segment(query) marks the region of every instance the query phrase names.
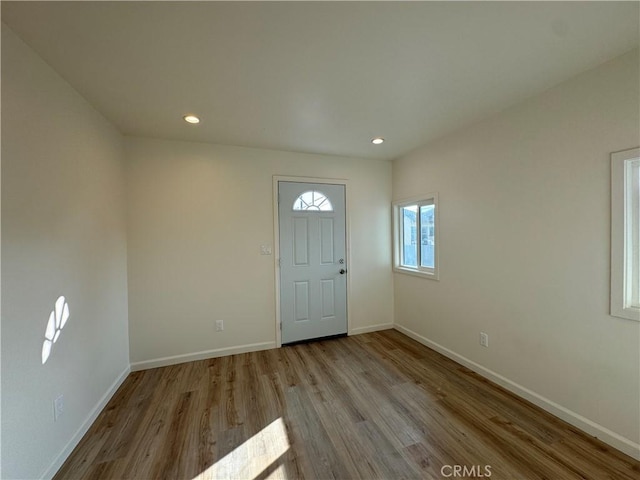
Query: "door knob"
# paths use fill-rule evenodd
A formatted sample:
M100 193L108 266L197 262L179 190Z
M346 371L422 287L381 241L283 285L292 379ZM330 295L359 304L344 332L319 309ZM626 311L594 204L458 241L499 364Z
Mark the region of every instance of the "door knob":
M344 269L340 269L339 273L343 275L344 274L346 273L346 270Z

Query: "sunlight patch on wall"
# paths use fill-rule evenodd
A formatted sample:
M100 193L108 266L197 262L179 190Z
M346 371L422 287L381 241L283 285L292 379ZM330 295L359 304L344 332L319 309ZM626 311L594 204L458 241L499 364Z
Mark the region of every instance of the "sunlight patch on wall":
M285 473L282 465L274 465L283 454L289 449L290 445L283 419L280 417L254 435L196 477L193 479L244 479L269 478L275 475L283 478ZM263 475L269 470L274 470L267 476Z
M42 349L42 364L44 365L50 356L54 342L56 343L61 333L62 329L65 325L69 317L69 307L64 296L60 296L56 301L53 310L51 311L45 332L45 338Z

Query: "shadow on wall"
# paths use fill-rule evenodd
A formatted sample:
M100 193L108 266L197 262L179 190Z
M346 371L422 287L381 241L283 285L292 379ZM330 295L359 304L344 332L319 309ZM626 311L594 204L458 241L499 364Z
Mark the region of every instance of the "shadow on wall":
M69 307L64 296L61 296L56 300L54 308L50 314L45 333L45 338L42 349L42 364L44 365L50 356L54 343L56 343L69 317Z

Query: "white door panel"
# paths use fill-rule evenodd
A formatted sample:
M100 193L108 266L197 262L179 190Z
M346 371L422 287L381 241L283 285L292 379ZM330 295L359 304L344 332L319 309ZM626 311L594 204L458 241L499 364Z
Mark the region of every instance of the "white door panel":
M346 264L345 187L340 185L287 182L278 182L280 251L280 300L282 343L286 343L347 333ZM304 192L319 192L323 195L311 195Z

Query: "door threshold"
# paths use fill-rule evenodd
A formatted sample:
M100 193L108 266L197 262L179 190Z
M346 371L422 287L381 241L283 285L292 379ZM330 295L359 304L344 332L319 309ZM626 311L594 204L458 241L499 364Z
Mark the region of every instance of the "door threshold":
M347 337L347 333L343 333L339 334L333 335L328 336L306 339L296 341L282 344L282 347L288 346L292 346L320 341L330 340L340 338Z

